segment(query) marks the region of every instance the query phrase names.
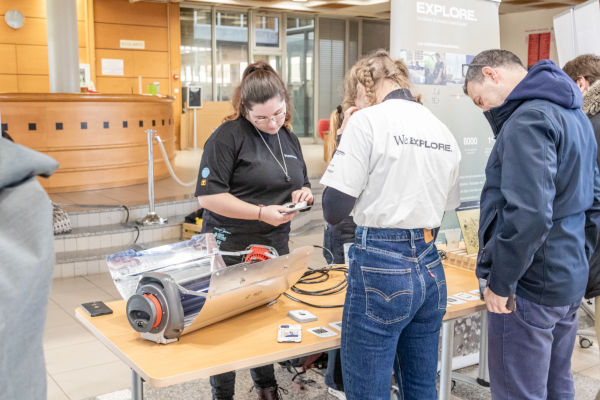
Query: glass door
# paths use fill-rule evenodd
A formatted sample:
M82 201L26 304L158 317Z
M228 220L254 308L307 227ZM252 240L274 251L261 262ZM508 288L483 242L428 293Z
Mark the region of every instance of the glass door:
M314 67L314 33L315 23L313 18L307 17L291 17L287 17L286 31L286 49L287 71L286 83L293 105L294 110L292 123L296 135L302 137L313 137Z
M252 58L253 62L262 61L269 63L282 77L284 72L282 63L283 55L282 47L281 24L282 18L280 14L253 13L253 20Z

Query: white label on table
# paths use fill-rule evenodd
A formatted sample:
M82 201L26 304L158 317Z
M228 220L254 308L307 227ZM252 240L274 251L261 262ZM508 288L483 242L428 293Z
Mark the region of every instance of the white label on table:
M311 333L319 337L323 338L327 337L336 336L337 334L336 332L326 327L317 327L309 329L307 330Z
M471 301L480 300L480 298L470 293L461 292L454 295L454 297L462 300Z
M342 328L342 321L339 321L335 322L330 322L329 325L330 326L337 330L341 332Z
M447 304L448 306L462 304L466 303L466 302L457 298L450 296L448 296L447 299Z

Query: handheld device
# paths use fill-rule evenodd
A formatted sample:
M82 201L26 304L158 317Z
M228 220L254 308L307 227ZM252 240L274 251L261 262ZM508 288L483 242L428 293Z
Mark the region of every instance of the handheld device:
M81 304L82 308L92 317L111 314L113 313L113 310L108 307L103 301L99 301L92 302L86 303Z
M311 207L306 201L301 201L303 202L293 203L291 202L283 204L283 207L289 208L285 211L281 211L282 214L286 214L307 209Z

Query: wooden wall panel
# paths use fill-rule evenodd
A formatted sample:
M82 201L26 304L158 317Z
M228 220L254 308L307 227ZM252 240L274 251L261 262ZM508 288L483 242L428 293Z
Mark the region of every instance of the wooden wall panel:
M119 94L138 94L138 86L137 79L133 78L115 77L105 77L98 75L96 83L96 87L97 91L101 93Z
M175 123L175 130L180 136L181 130L181 79L174 79L175 74L180 75L181 67L181 56L180 51L181 33L180 29L181 25L180 20L180 8L179 4L169 3L168 13L169 15L169 59L170 65L168 77L170 84L170 93L175 99L173 103L173 115ZM179 140L179 145L182 143Z
M23 27L17 30L10 28L4 21L2 16L2 23L0 23L0 43L22 44L35 45L47 45L47 26L46 19L36 18L26 18Z
M16 49L18 64L17 72L20 74L38 75L49 74L48 50L47 46L27 45L17 45Z
M0 74L16 74L17 70L16 51L15 45L11 44L0 44Z
M18 75L18 86L19 92L30 93L48 93L50 90L49 79L48 75Z
M97 89L100 93L121 94L139 94L139 82L138 78L128 77L114 77L98 76L96 85ZM154 78L150 77L148 78L142 78L142 93L147 93L147 85L159 82L159 94L166 95L168 94L168 86L169 80L166 78Z
M130 50L114 50L98 49L96 52L96 61L97 75L105 77L112 75L102 75L102 59L119 59L123 60L124 68L124 73L123 77L153 77L168 78L168 53L164 52L157 52Z
M133 51L134 59L134 75L136 76L159 77L168 78L169 74L169 60L168 53L165 52ZM164 90L168 93L168 85Z
M149 26L158 26L167 27L167 8L166 4L149 3L147 2L131 3L121 0L103 0L95 2L95 18L96 22L101 22L117 24L137 24Z
M102 71L102 59L119 59L123 60L124 73L123 77L134 77L134 62L133 51L125 50L114 50L96 49L96 67L97 75L98 79L103 76ZM112 76L110 75L106 75L105 77Z
M18 0L18 2L14 0L0 0L0 15L4 16L7 10L16 9L20 11L26 18L30 17L41 18L47 18L46 7L46 0ZM84 0L77 0L77 16L78 20L83 20L85 19L83 6Z
M15 30L11 28L4 22L2 16L2 22L0 25L0 43L35 45L47 46L47 24L46 19L32 18L25 20L25 23L22 28ZM86 47L85 28L85 21L78 21L78 42L79 47Z
M0 92L10 93L14 93L18 92L18 86L17 75L4 75L0 74Z
M145 43L145 50L152 51L168 51L168 32L167 28L145 26L129 25L121 25L101 23L95 23L96 49L120 49L120 40L143 40Z
M46 18L46 0L20 0L17 2L14 0L0 0L0 15L4 16L8 10L17 9L23 14L25 18L29 18L33 17L38 18Z
M224 118L234 111L230 102L203 102L203 108L197 110L197 142L198 148L203 148L204 144L208 138L217 127L222 124ZM182 115L181 126L181 149L193 147L193 110L190 110Z

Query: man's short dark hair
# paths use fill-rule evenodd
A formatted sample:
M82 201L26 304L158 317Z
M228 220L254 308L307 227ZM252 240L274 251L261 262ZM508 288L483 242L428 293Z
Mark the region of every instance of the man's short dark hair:
M464 93L468 95L467 88L468 83L473 81L476 82L482 82L484 78L482 71L484 67L488 66L493 68L503 66L518 66L525 68L519 58L513 53L507 50L495 49L483 51L476 55L471 62L465 75L465 82L463 87Z

